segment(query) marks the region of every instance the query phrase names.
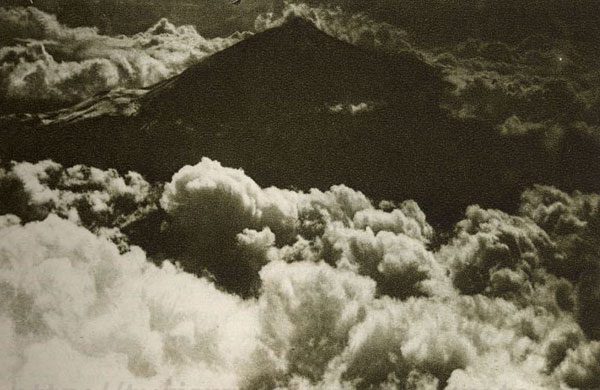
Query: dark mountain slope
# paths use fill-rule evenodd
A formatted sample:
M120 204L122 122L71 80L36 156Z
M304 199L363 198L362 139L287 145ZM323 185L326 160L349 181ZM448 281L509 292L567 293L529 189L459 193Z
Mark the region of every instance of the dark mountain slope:
M262 185L294 186L299 188L322 187L343 183L358 189L377 199L416 199L435 222L454 223L469 203L514 210L521 188L535 183L554 184L566 189L596 190L600 184L599 149L586 135L567 131L559 147L547 150L539 134L508 138L500 135L488 123L456 121L438 106L447 87L435 70L410 53L392 56L363 50L328 36L306 21L295 19L280 27L267 30L218 53L171 79L155 86L143 96L133 96L123 111L130 113L130 107L137 107L137 115L125 116L122 112L96 116L62 115L68 119L37 127L34 122L4 121L0 130L2 159L33 160L51 158L66 165L79 163L141 172L151 179L166 180L184 164L194 164L206 155L229 166L241 167Z
M435 72L412 55L387 56L362 50L326 35L308 22L298 18L290 21L282 27L268 30L252 38L241 42L229 50L225 50L190 68L180 75L157 86L142 99L144 111L153 113L162 117L169 116L194 122L203 120L192 115L215 114L211 118L221 121L235 119L242 120L297 113L303 114L323 107L325 103L376 101L381 100L391 103L403 102L410 105L418 105L422 99L434 99L442 87L442 83Z

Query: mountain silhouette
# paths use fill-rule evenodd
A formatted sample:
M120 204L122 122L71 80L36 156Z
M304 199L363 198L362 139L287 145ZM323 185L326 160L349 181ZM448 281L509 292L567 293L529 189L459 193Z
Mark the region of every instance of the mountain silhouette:
M157 85L142 99L142 106L145 111L164 118L169 116L197 122L203 120L193 115L217 114L206 118L223 122L224 118L218 114L228 115L227 120L253 121L281 115L305 114L316 109L323 108L325 104L345 102L354 103L383 100L392 104L401 102L418 105L415 99L429 99L441 89L442 83L437 74L414 56L400 54L395 58L362 50L326 35L309 22L295 17L282 26L268 30L239 43L229 50L224 50L193 66L178 76Z
M535 183L556 185L564 189L598 189L600 176L597 145L578 133L566 131L561 144L552 150L547 150L538 133L514 138L502 136L488 122L456 120L440 106L441 97L450 90L439 72L411 52L391 54L365 50L329 36L304 19L294 18L282 25L257 34L207 58L177 76L153 86L146 92L115 92L99 95L70 109L48 114L12 116L0 123L0 152L3 160L35 160L50 158L66 165L81 164L137 171L154 180L168 180L175 171L185 164L196 164L203 155L221 161L224 165L242 168L262 186L274 185L304 189L342 183L362 191L376 199L403 200L409 198L417 200L435 223L448 225L458 219L467 205L476 203L509 211L517 206L520 190Z

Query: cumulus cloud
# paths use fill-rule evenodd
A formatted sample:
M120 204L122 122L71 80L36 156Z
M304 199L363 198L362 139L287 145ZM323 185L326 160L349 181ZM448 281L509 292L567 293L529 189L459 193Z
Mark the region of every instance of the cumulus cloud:
M265 355L269 353L283 372L275 377L292 377L286 380L279 379L280 388L376 388L481 388L556 388L559 379L544 372L547 345L543 339L557 328L563 333L577 332L577 326L571 321L529 308L522 309L502 299L481 297L457 297L452 300L412 299L403 302L387 298L375 299L373 285L365 284L368 280L342 270L336 271L323 264L305 263L270 263L261 274L266 287L260 299L262 326L268 326ZM276 277L278 284L272 284L271 277Z
M44 219L51 213L61 216L124 245L129 241L120 229L129 231L151 214L157 212L161 187L151 185L139 173L131 172L121 175L113 169L105 170L79 165L67 168L49 160L45 160L34 164L25 162L19 163L13 162L4 169L0 169L0 196L3 202L0 206L0 214L12 214L24 222Z
M296 193L272 187L263 190L256 182L244 174L243 170L224 167L218 162L205 158L195 166L186 166L174 175L171 183L167 184L161 202L162 206L178 221L210 240L220 236L239 233L245 227L259 227L268 226L277 234L285 234L294 229L298 214ZM219 230L215 231L216 226Z
M294 320L273 327L268 321L262 324L279 336L271 335L261 351L262 359L270 359L268 386L281 385L282 378L291 376L289 386L350 386L367 387L373 384L395 386L447 386L451 388L503 387L550 388L569 381L557 369L577 345L586 345L583 331L590 335L577 307L581 289L590 290L584 282L568 279L554 268L554 264L567 256L551 229L546 230L527 214L525 204L519 217L471 206L450 240L437 251L430 248L435 233L416 204L410 201L397 205L385 202L376 207L361 194L345 187L336 187L327 192L313 191L305 193L274 188L262 189L242 171L224 167L206 158L199 165L182 169L164 191L163 205L174 218L173 222L191 226L196 235L195 242L213 234L209 229L228 233L218 238L232 237L237 255L228 267L240 267L239 261L248 262L250 270L260 275L253 285L263 306L266 292L273 288L269 278L275 275L294 275L292 285L277 279L277 289L287 288L276 293L277 299L303 299L299 282L305 273L324 273L334 280L338 274L361 283L370 283L366 318L352 317L356 327L345 331L341 340L328 338L319 342L318 335L302 337L295 333L309 326L299 324L300 318L309 317L305 312ZM389 320L394 328L377 329L375 339L368 339L365 353L350 350L354 333L381 310L407 310L412 305L421 305L419 311L406 314L408 329L421 329L425 325L414 319L449 310L446 323L459 323L464 315L478 332L460 329L447 340L464 339L464 344L451 344L433 337L443 326L437 319L431 333L422 339L395 333L399 318ZM310 361L298 360L310 354L301 347L279 339L311 340L309 345L327 347ZM305 289L311 292L311 302L320 303L320 285ZM360 368L374 353L382 354L378 364ZM486 372L512 372L512 377L479 375ZM489 339L481 340L478 331L490 329ZM210 256L213 251L194 246L194 251ZM271 318L283 321L290 315L279 312ZM279 220L269 217L265 210L275 210ZM500 318L518 317L509 324ZM308 310L303 303L290 306ZM333 325L319 324L319 330ZM335 289L331 285L322 291Z
M600 198L597 194L584 194L576 191L571 195L549 186L537 186L523 193L520 212L530 218L547 231L560 251L559 255L551 262L546 265L552 272L565 278L577 284L575 306L576 315L582 327L591 338L600 339L600 329L598 325L600 302L600 258L598 254L599 237L598 233L600 226L599 212Z
M0 8L1 35L6 43L0 50L0 93L4 100L22 102L33 100L57 103L72 103L89 97L98 92L118 87L131 88L143 88L175 75L201 59L242 39L245 34L239 34L226 38L205 39L191 26L175 26L163 18L146 31L130 36L108 36L99 34L97 29L89 27L72 28L59 23L54 15L48 14L33 7L23 8Z
M162 387L176 378L189 384L235 386L232 372L226 372L225 368L237 364L234 349L242 356L247 355L243 350L252 347L252 336L256 324L254 308L240 299L218 291L211 283L182 272L170 263L165 263L159 268L146 261L144 253L137 247L121 255L115 245L67 221L51 215L44 221L6 228L1 231L0 243L2 255L1 282L4 299L1 307L3 339L20 346L6 351L2 384L12 383L18 388L32 388L36 385L51 384L55 386L104 386L99 380L129 383L139 386ZM221 340L215 344L215 335Z
M389 212L376 207L363 194L343 186L335 186L324 192L314 189L305 193L271 187L262 188L241 170L223 167L219 162L204 158L199 164L182 168L165 187L161 204L171 218L168 228L178 243L176 251L188 258L183 262L193 269L205 267L219 279L228 280L236 270L248 268L245 277L249 285L255 285L258 278L257 264L265 264L278 256L289 259L302 258L310 253L314 259L325 259L331 263L353 263L359 273L371 275L376 272L391 278L389 283L419 283L430 277L438 280L441 276L424 246L432 237L433 231L415 202L407 202ZM359 242L364 242L366 252L380 253L378 259L367 259L359 254L351 255L351 247L360 253ZM409 265L415 253L432 262L429 266ZM345 261L341 260L335 251L341 251ZM210 254L210 259L202 259L202 253ZM413 287L406 285L407 292ZM385 289L384 293L393 293Z
M143 179L84 167L63 168L51 162L15 164L4 174L3 199L10 194L24 198L25 209L45 207L42 212L21 214L24 220L4 209L0 224L0 288L5 298L0 304L0 328L3 351L0 381L22 388L34 387L35 383L100 388L99 376L141 388L184 384L189 387L274 388L353 388L462 389L466 388L591 389L597 386L598 348L591 319L582 313L595 312L596 280L591 272L567 273L555 264L577 262L583 250L597 248L597 241L585 247L572 244L577 236L595 240L596 196L591 194L566 194L550 187L537 186L525 192L519 216L472 206L443 245L415 202L374 204L361 193L344 186L306 192L259 186L243 172L204 158L199 164L182 168L164 188L160 204L166 214L150 221L160 225L158 242L173 245L170 260L148 257L141 248L131 245L120 247L106 238L106 231L72 216L69 206L74 199L90 203L91 219L103 221L102 213L115 207L114 198L126 194L142 202L152 189ZM251 278L244 292L236 287L246 272ZM221 274L214 264L226 264Z
M453 236L439 249L432 249L432 242L440 241L415 202L407 201L399 205L388 202L375 205L361 193L343 186L335 186L327 191L300 192L273 187L262 188L241 170L224 167L218 162L205 158L199 164L182 168L165 187L160 204L167 214L161 238L163 256L175 258L190 272L212 275L217 283L244 296L257 294L260 289L259 269L273 261L282 260L288 263L307 261L316 263L323 261L341 270L348 270L375 280L377 294L403 299L422 296L451 297L458 293L502 298L524 307L534 301L554 311L564 310L575 317L589 335L596 334L593 320L595 311L583 309L597 307L596 295L582 292L594 291L598 279L590 273L580 280L574 269L590 271L595 259L596 242L585 247L556 234L541 220L544 206L534 206L539 200L535 189L525 192L521 215L517 216L473 206L467 209L466 218L457 224ZM576 241L586 236L582 231L576 231ZM573 221L571 226L583 226L583 222ZM566 201L567 195L558 198Z
M373 299L375 283L371 280L347 271L338 271L323 263L318 264L305 262L289 264L281 262L273 262L261 271L263 287L260 299L261 338L266 349L284 373L291 373L312 380L317 380L322 377L327 368L328 362L341 353L348 341L350 329L365 318L367 308Z
M98 374L115 381L142 386L160 386L172 383L205 386L253 387L263 385L284 384L292 375L297 380L320 381L326 374L328 363L335 360L347 348L352 328L364 321L374 303L375 281L346 270L337 270L323 263L301 262L290 264L276 260L261 270L262 289L259 299L244 301L217 290L210 282L185 273L166 261L160 268L148 263L139 247L120 255L116 246L65 220L50 215L45 221L7 227L0 232L2 251L2 285L7 299L2 307L2 327L7 346L19 344L21 348L8 347L3 368L3 381L21 387L33 386L39 382L70 386L97 384ZM19 257L27 261L14 262ZM62 356L58 361L50 356Z
M521 199L520 213L530 218L557 239L562 238L575 238L574 235L596 240L596 233L600 226L600 197L596 194L585 194L577 191L572 194L568 194L554 187L537 185L522 194ZM569 244L564 242L561 246L565 247Z
M363 388L384 383L456 383L467 378L460 373L497 368L508 369L518 383L535 385L551 379L523 374L520 363L535 368L544 361L530 357L541 351L532 337L540 337L559 320L500 300L460 298L453 302L424 300L397 301L375 298L375 281L347 270L337 269L323 263L273 261L260 271L262 286L259 298L245 301L218 290L209 282L186 273L166 261L160 268L148 263L139 247L120 255L115 245L55 216L50 216L44 221L8 227L0 231L2 251L2 286L7 298L1 309L4 341L22 348L8 348L3 367L3 379L23 388L42 381L58 386L97 385L98 375L139 386L159 386L171 383L185 383L189 385L252 388L298 382L327 385L342 384ZM497 354L507 356L486 367Z
M575 388L584 389L592 389L600 386L600 343L595 341L588 344L582 345L576 349L569 350L568 356L563 362L557 370L558 373L567 384Z
M438 263L432 253L427 250L423 242L404 234L398 234L388 231L381 231L375 234L371 228L367 226L365 230L344 227L339 224L331 224L322 237L324 258L342 268L349 268L360 274L367 275L376 281L380 292L394 297L405 298L409 296L432 295L447 295L452 293L446 274L446 269Z
M466 219L457 224L456 235L449 244L442 247L438 255L448 266L451 271L454 284L464 294L489 294L493 296L506 296L506 294L529 294L538 276L537 271L548 261L555 256L554 245L545 231L527 219L511 216L496 210L485 210L475 206L467 208Z
M363 13L376 20L383 20L390 24L400 26L425 40L436 42L461 41L478 35L490 40L500 39L515 42L535 33L553 37L570 38L594 43L600 32L597 27L598 6L594 0L584 0L574 3L567 0L560 0L542 4L532 1L505 0L500 3L492 0L476 0L460 1L436 0L412 1L376 0L368 2L353 0L333 0L326 3L341 7L350 13ZM142 3L132 0L106 0L100 3L89 0L80 0L75 3L68 0L39 1L35 4L50 13L58 13L59 19L71 23L101 26L105 30L112 30L116 33L131 33L155 21L160 16L166 16L178 23L190 24L195 23L204 31L219 35L239 28L248 29L257 13L273 10L272 0L247 0L234 7L226 3L203 0L191 2L183 0L154 0ZM307 2L314 7L320 6L324 2L315 0ZM23 3L13 0L5 0L6 4ZM132 14L138 16L135 21L126 16Z
M446 75L446 79L455 85L455 90L447 97L445 104L458 118L474 118L494 121L500 124L514 115L527 122L540 123L552 119L552 123L567 124L589 115L582 96L592 90L596 90L597 86L582 84L578 78L587 77L585 72L593 72L592 68L579 70L581 75L569 75L564 73L548 71L551 65L527 65L522 57L507 63L498 63L493 60L478 58L474 59L460 58L454 61L448 61L448 53L433 58L433 63L439 65ZM557 55L553 60L559 62Z
M399 233L404 233L424 242L432 238L433 232L424 215L415 202L407 201L397 208L390 203L382 203L381 207L392 208L391 211L375 207L369 199L362 193L342 185L337 185L324 192L314 188L308 192L300 192L272 187L262 188L242 170L222 166L218 161L203 158L201 162L194 166L186 166L174 175L171 182L166 185L160 204L175 219L175 223L181 223L200 235L208 235L215 234L213 228L218 224L220 230L237 234L244 228L270 228L281 243L289 243L298 233L312 239L315 235L322 234L327 224L338 221L345 225L356 225L361 228L371 226L377 231L386 229Z

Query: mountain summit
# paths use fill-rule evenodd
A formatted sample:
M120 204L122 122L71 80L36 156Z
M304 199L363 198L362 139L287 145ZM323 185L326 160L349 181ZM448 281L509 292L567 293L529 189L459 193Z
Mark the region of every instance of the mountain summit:
M32 161L49 158L66 165L81 164L137 171L151 179L166 180L183 165L196 163L205 155L228 166L242 167L262 185L292 186L303 189L342 183L361 190L377 199L402 200L413 197L434 221L450 224L460 217L466 206L473 203L510 210L515 208L522 188L537 183L589 190L598 187L600 171L596 157L600 152L579 135L565 134L562 144L549 152L537 134L506 138L485 122L457 120L440 107L441 96L449 90L438 71L410 52L389 54L362 49L331 37L306 20L293 18L284 24L257 34L207 58L174 77L152 87L147 91L117 91L97 96L70 109L39 116L25 116L25 122L10 118L0 123L0 152L4 159Z
M363 50L329 36L315 27L311 22L297 17L291 19L281 26L260 33L212 56L188 69L181 74L156 86L141 100L144 111L160 116L171 116L187 120L194 114L219 118L218 112L227 113L229 121L232 117L246 121L252 118L279 116L281 112L301 114L321 109L330 104L384 101L393 104L400 100L413 101L426 93L431 98L440 91L442 83L434 70L410 54L402 54L392 57Z

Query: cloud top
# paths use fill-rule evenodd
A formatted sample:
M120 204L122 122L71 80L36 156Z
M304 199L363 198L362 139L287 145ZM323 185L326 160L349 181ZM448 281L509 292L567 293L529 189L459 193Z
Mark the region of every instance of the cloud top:
M54 15L48 14L33 7L21 8L0 8L0 34L4 43L0 53L0 94L6 100L25 102L33 100L52 103L73 103L99 92L119 87L128 88L143 88L173 76L209 55L243 39L244 34L237 34L227 38L207 39L198 34L193 26L175 26L166 19L162 19L146 31L130 36L109 36L100 34L95 28L85 27L72 28L59 23Z

